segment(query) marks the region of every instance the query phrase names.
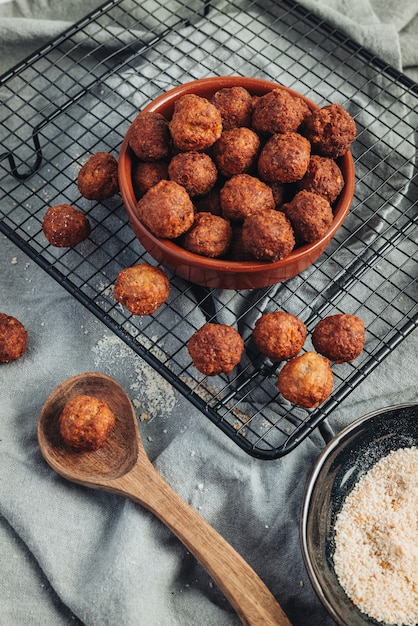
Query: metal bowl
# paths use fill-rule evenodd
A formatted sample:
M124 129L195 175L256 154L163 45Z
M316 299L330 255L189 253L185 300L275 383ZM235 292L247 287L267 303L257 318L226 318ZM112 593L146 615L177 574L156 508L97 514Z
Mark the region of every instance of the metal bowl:
M138 217L136 211L137 198L135 196L132 180L132 168L135 161L135 157L125 136L119 155L119 177L121 193L131 225L139 241L154 259L178 275L194 283L213 288L237 289L249 289L263 287L284 281L298 274L316 261L325 250L347 216L353 199L355 177L354 162L350 151L337 161L343 174L345 185L334 206L334 220L331 228L323 238L316 242L298 247L286 258L273 263L254 261L242 262L208 258L187 251L173 241L156 237L148 230ZM294 91L272 82L254 78L232 77L214 77L193 81L177 87L163 94L146 106L143 111L159 112L170 120L173 110L175 101L184 95L192 93L209 99L218 89L240 85L245 88L253 95L262 95L276 88L281 88L303 99L311 109L318 109L317 105Z
M333 555L335 547L334 532L334 525L345 499L359 479L363 475L377 462L393 450L418 445L418 404L403 404L372 412L358 419L345 428L328 443L318 458L307 485L301 516L301 544L306 567L313 586L319 598L335 622L341 626L366 626L382 624L362 613L352 602L346 594L338 581L333 564Z

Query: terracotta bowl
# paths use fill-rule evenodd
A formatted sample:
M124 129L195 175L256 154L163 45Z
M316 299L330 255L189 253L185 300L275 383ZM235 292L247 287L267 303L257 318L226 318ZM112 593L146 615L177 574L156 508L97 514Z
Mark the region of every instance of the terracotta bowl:
M119 176L121 193L131 225L137 238L153 258L174 273L191 282L213 288L235 289L233 290L260 288L281 282L294 277L316 261L325 250L347 216L353 199L355 176L353 159L350 151L337 161L344 176L345 185L334 206L334 219L333 224L326 236L312 244L308 244L295 248L287 258L274 262L249 261L243 262L203 257L185 250L172 240L162 239L154 236L140 220L136 213L137 198L135 196L132 180L132 169L136 158L125 137L119 153ZM278 84L260 79L231 76L229 77L212 77L194 81L176 87L158 97L141 110L159 112L170 120L173 110L175 101L184 95L192 93L209 99L218 90L225 87L240 86L245 88L253 95L262 95L276 88L281 88L303 99L313 110L319 107L300 94Z

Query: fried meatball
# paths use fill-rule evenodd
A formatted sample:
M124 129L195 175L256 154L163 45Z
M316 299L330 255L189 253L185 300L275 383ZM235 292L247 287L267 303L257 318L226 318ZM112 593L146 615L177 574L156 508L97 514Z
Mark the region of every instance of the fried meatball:
M133 170L132 176L132 180L135 192L138 197L142 196L144 194L152 187L162 180L168 180L168 164L164 161L156 161L154 162L141 162L137 163Z
M176 147L182 151L201 151L208 148L219 139L222 131L222 122L221 115L218 109L206 99L195 94L186 94L175 102L173 114L169 126L171 136Z
M254 107L252 119L252 126L256 132L263 134L272 134L288 132L295 132L299 127L306 116L310 113L310 109L303 99L295 96L283 89L277 88L265 94L258 99Z
M68 204L63 204L49 207L44 216L42 223L42 230L47 240L55 247L72 247L84 240L90 235L91 227L89 220L84 213Z
M312 342L315 349L324 356L337 363L351 362L358 357L364 348L365 338L365 327L363 322L359 317L349 314L335 314L322 319L316 326L312 334Z
M89 157L88 161L83 165L79 171L77 179L77 183L79 191L84 198L91 200L96 200L101 201L111 197L119 191L118 168L118 164L116 158L107 152L97 152Z
M269 185L272 190L275 203L275 207L278 208L284 203L286 196L286 185L282 183L274 182L269 183Z
M326 156L334 159L345 154L349 149L356 136L356 125L354 120L346 110L339 103L333 103L313 112L304 120L303 129L304 134L312 144L312 151L322 156Z
M333 222L333 214L331 205L324 197L312 192L303 190L297 193L291 201L281 206L282 210L291 222L296 237L299 241L307 243L312 243L322 238L329 230Z
M168 168L169 179L174 181L183 186L191 197L199 196L207 194L214 186L217 180L218 172L215 164L208 154L194 151L182 152L174 156L170 162Z
M241 127L249 127L251 123L252 109L252 96L246 89L240 86L234 86L232 87L223 88L214 93L210 101L220 112L224 130L228 130L232 128Z
M278 380L278 388L280 393L291 403L307 408L316 408L330 396L333 386L333 375L329 360L315 352L307 352L302 355L294 357L285 364L279 373Z
M156 161L163 160L171 156L172 145L168 122L162 114L155 112L143 111L135 118L128 131L128 141L129 145L138 158L142 161Z
M200 212L196 214L194 223L190 230L184 236L182 240L184 248L194 253L208 257L216 258L225 255L229 247L232 236L232 230L229 221L219 216L204 212Z
M306 138L299 134L294 132L288 132L280 134L276 134L270 137L262 149L258 159L258 172L261 179L268 182L291 183L301 179L305 175L310 159L310 143Z
M263 211L274 209L275 205L273 193L270 187L262 181L255 177L248 174L239 174L227 180L220 191L220 200L223 217L230 220L242 221L247 217L254 214L258 214Z
M232 231L232 237L228 252L228 258L234 261L253 261L254 258L244 247L242 236L242 223L231 223Z
M298 355L302 348L306 339L307 331L305 324L296 316L283 311L264 313L256 322L252 335L255 344L259 351L270 358L273 361L278 361L287 360Z
M220 189L215 186L209 193L202 196L197 197L193 200L196 211L201 212L209 212L215 215L221 215L222 211L220 203Z
M75 396L67 402L59 417L59 421L60 433L66 445L79 451L94 451L102 447L115 425L115 416L106 402L96 397L82 394Z
M126 268L120 271L117 277L114 288L114 295L115 299L127 308L132 314L143 316L152 314L167 300L170 290L169 280L164 271L157 267L149 265L148 263L141 263L134 266Z
M27 332L24 326L19 320L14 317L0 312L0 363L7 363L18 359L25 353L27 346Z
M331 204L335 201L341 192L344 186L344 179L341 170L335 161L328 157L324 157L317 155L311 155L308 167L304 176L297 184L298 190L304 190L312 192L324 197Z
M183 234L192 226L194 219L194 207L189 195L183 187L174 181L166 180L162 180L154 186L138 201L136 209L138 216L151 232L158 237L170 239L176 238Z
M191 336L188 342L188 350L194 365L203 375L212 376L223 373L228 375L240 361L244 348L244 343L242 338L238 332L232 327L227 325L214 323L206 323L197 331Z
M292 226L286 216L282 212L270 209L257 214L251 215L244 220L242 228L242 240L244 248L250 255L259 260L273 262L287 257L292 251L295 245L295 240Z
M261 143L257 134L249 128L243 127L239 127L228 130L224 130L219 139L214 145L212 149L212 155L219 171L223 176L228 177L247 172L251 169L257 159Z

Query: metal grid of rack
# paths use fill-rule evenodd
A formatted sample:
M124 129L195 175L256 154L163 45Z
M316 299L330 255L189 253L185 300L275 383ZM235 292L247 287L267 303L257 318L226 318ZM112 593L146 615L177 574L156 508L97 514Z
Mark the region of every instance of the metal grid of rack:
M415 145L418 116L418 86L411 81L290 0L254 2L246 0L170 2L170 10L157 0L115 0L105 4L0 79L0 132L2 151L0 158L0 230L128 344L246 452L261 459L275 459L291 451L317 427L324 428L326 418L417 325L417 247L416 234L418 188ZM170 274L171 298L152 317L133 317L114 300L112 288L118 271L143 259L155 264L132 234L120 196L98 204L81 198L76 185L77 172L90 154L101 149L116 155L130 122L145 104L174 85L205 76L230 74L263 77L299 91L321 106L337 100L355 117L359 133L353 149L357 178L355 199L348 218L324 255L302 274L282 284L259 290L239 292L212 290L190 284ZM255 320L266 310L284 309L301 317L311 332L320 318L339 311L358 314L366 324L366 347L355 363L333 366L335 381L333 395L318 409L307 411L287 403L276 390L279 365L262 358L253 347L251 335ZM234 324L244 337L246 348L242 364L228 377L205 378L194 369L187 352L187 338L207 320ZM90 238L71 250L50 247L41 230L42 218L48 206L67 202L85 210L93 227Z

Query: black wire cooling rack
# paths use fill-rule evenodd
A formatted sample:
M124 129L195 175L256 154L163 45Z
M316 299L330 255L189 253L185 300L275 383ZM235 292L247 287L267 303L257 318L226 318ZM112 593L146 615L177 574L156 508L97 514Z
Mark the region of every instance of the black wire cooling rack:
M418 86L292 1L207 1L181 2L117 0L108 2L0 78L1 109L0 201L0 230L131 347L245 451L258 458L273 460L291 451L317 427L325 431L326 418L417 325L417 213L416 130L418 126ZM76 183L78 170L92 152L103 150L117 155L124 134L139 109L162 92L178 84L209 75L248 75L274 80L303 94L321 106L337 100L355 117L359 135L353 150L357 176L355 200L348 218L325 254L309 269L285 283L263 290L231 292L199 288L171 275L170 300L151 317L133 317L114 300L112 288L118 271L143 259L155 264L133 236L119 195L101 204L80 198ZM358 314L366 324L366 347L354 364L334 365L335 384L332 396L317 410L305 411L284 401L277 391L278 365L261 358L252 347L251 332L255 321L263 311L282 309L300 316L311 331L320 318L339 311ZM205 378L194 369L187 352L187 339L208 319L234 324L245 338L246 350L242 365L228 377ZM67 202L86 210L93 227L90 238L73 249L56 249L46 243L40 224L48 206Z

